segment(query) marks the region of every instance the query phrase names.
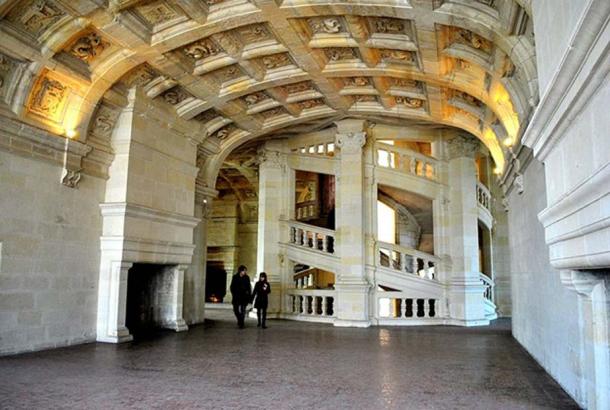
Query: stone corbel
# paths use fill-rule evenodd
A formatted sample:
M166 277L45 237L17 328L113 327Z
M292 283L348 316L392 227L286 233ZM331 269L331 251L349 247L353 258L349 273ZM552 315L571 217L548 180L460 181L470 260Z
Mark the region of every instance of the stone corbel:
M63 168L61 178L61 183L70 188L76 188L81 179L82 161L83 157L87 155L92 149L90 146L71 139L66 139L65 141L63 153Z

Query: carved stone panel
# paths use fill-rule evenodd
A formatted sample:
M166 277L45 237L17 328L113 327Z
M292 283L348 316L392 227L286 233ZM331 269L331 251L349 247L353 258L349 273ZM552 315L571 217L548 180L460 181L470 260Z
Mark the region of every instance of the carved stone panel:
M68 88L58 80L50 77L44 74L36 84L32 93L28 109L31 112L53 121L57 121L61 118L68 94Z
M246 104L247 106L251 106L256 105L256 104L270 98L263 92L255 92L257 93L250 94L243 97L242 99Z
M17 2L7 15L6 19L22 29L36 36L41 34L66 14L56 2L51 0L30 0Z
M407 107L416 109L421 108L424 106L424 100L416 98L412 98L408 97L399 96L394 98L397 104L406 106Z
M149 25L153 26L167 22L172 20L180 16L175 9L169 6L166 2L162 1L157 1L152 3L137 7L136 6L136 10Z
M110 137L119 115L119 112L103 104L98 107L98 108L93 120L91 124L90 133L100 138L108 141Z
M308 19L308 23L312 30L316 34L333 34L338 33L345 32L345 25L339 17L336 17L322 17L312 18Z
M194 60L201 60L218 54L223 50L211 39L203 39L185 46L182 50L185 55Z
M140 87L145 85L158 76L158 74L151 66L145 63L136 67L130 71L122 78L122 82L129 88L134 87Z
M188 98L193 97L189 93L180 86L176 86L166 91L161 95L164 101L172 105L176 105L182 102Z
M343 60L348 60L357 58L355 51L351 48L340 48L336 47L334 48L328 48L324 50L327 57L331 62Z
M268 70L277 68L293 64L293 63L288 54L284 53L285 54L277 54L266 56L261 59L262 63Z

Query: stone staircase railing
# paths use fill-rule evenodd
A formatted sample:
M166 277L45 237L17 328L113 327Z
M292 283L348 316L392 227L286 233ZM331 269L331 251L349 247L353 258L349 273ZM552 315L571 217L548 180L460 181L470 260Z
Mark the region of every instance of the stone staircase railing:
M289 241L290 244L307 249L327 254L336 255L337 244L335 238L335 231L295 221L287 221L290 230Z
M480 182L477 182L476 190L477 200L478 204L484 208L491 213L491 194L489 190L485 185Z
M430 254L413 249L394 244L378 241L376 244L376 253L377 257L376 264L378 266L387 268L404 273L412 274L432 280L437 280L437 266L441 259Z
M439 161L435 159L411 150L396 147L388 144L377 142L375 145L375 165L381 167L393 169L405 173L435 181L438 179Z
M301 317L311 319L317 319L324 318L329 319L335 317L335 311L336 291L333 289L286 289L287 305L287 313Z

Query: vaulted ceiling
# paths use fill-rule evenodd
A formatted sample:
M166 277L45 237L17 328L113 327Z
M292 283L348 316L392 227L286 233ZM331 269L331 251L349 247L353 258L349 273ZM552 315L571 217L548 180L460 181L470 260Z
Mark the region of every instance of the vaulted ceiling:
M135 86L141 87L146 96L190 123L202 139L216 140L222 148L231 149L259 136L306 131L345 117L438 124L464 129L482 140L501 169L505 163L501 140L518 141L538 97L532 25L526 0L361 0L341 1L305 0L196 0L155 1L121 0L11 0L0 3L0 96L4 109L21 120L60 134L76 134L81 141L96 140L114 126L119 108L111 93Z

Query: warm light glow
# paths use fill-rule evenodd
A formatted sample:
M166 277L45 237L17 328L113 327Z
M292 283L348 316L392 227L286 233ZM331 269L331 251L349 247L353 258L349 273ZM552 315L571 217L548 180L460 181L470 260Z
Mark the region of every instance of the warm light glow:
M500 175L502 174L502 169L498 167L495 167L493 172L495 173L493 174Z
M513 138L509 137L508 137L504 139L503 144L507 147L512 147L514 143L514 142Z
M77 135L77 134L76 130L72 129L67 129L65 132L65 136L68 138L72 139L76 137Z

